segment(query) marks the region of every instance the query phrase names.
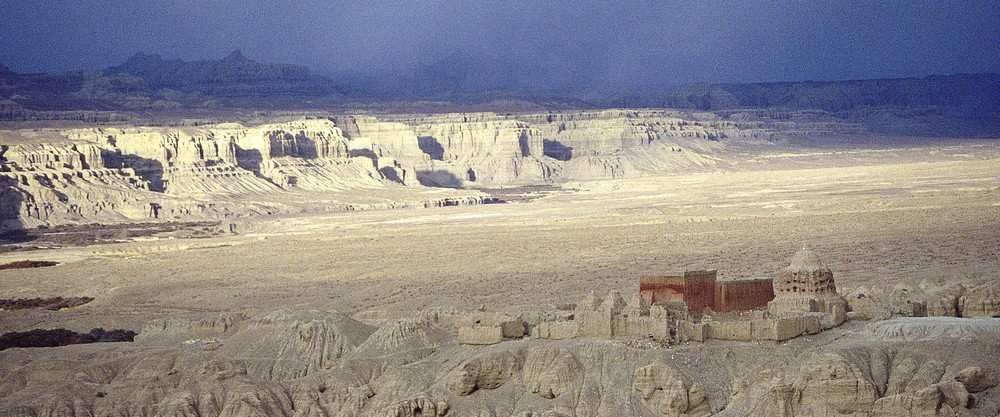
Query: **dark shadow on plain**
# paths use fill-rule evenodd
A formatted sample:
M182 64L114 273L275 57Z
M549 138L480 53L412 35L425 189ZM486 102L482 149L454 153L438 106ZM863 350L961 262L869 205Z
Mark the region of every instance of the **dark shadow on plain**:
M292 156L309 159L313 159L317 158L319 154L316 142L309 138L302 132L300 132L294 135L287 132L272 132L269 136L270 157Z
M42 309L52 311L58 311L62 309L77 307L89 303L95 299L92 297L70 297L66 298L60 297L52 297L48 298L18 299L0 299L0 307L7 311L15 310L34 309ZM25 262L43 263L46 261L26 261ZM0 267L10 266L12 264L5 264ZM42 267L47 266L54 266L52 265L43 264ZM38 266L25 266L29 268ZM58 264L55 261L50 264ZM15 264L15 268L21 267Z
M378 156L370 149L353 149L349 151L348 157L366 157L372 160L376 165L378 161Z
M119 162L121 167L133 169L140 178L148 182L150 191L159 192L163 193L167 185L163 179L164 169L162 163L156 160L129 154L122 154L118 152L109 152L101 154L105 156L106 165L110 167L118 166ZM115 166L106 164L108 160L114 161Z
M297 156L304 158L311 159L318 158L319 154L316 142L313 140L305 136L304 132L300 132L295 135L295 144L297 151Z
M124 167L124 163L122 155L120 150L112 150L101 148L100 152L103 165L106 168L119 169ZM114 147L114 142L110 140L109 141Z
M26 242L36 239L37 237L29 234L24 230L25 225L21 217L21 209L24 202L24 196L22 192L14 187L16 180L5 177L0 177L0 232L0 252L9 244Z
M235 148L235 153L237 166L241 168L252 172L259 177L261 169L261 165L263 158L261 152L257 149L243 149L237 145Z
M429 155L432 160L443 160L444 152L444 148L437 139L431 136L418 136L418 146L423 152Z
M403 179L399 177L397 170L393 167L387 166L380 169L379 172L387 179L401 184L403 183Z
M43 176L36 176L35 179L38 183L47 188L57 197L58 201L65 203L69 201L68 196L64 193L58 190L58 189L55 185L50 178ZM36 206L35 210L36 218L41 218L38 215L38 210Z
M423 171L417 171L417 179L420 184L428 187L449 188L453 188L455 189L462 188L463 183L461 179L451 172L444 170L425 170Z
M543 154L554 159L562 161L567 161L571 159L573 148L564 145L557 140L543 139Z
M526 132L522 132L518 140L519 145L522 156L531 156L530 148L528 145L528 136Z
M119 329L106 331L102 328L96 328L87 333L79 333L61 328L52 330L36 329L24 332L9 332L0 336L0 350L11 348L50 347L64 346L74 344L83 344L107 342L132 342L137 333L133 331Z

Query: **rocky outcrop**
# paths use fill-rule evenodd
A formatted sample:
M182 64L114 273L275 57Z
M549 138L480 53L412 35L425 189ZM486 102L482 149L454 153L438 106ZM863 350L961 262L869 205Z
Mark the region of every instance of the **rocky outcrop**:
M706 399L707 392L704 386L697 382L693 383L677 370L665 364L656 363L637 369L634 374L632 386L646 405L658 416L703 416L711 414L711 409Z
M22 105L14 101L5 99L0 99L0 120L19 120L25 117L26 111Z
M374 357L384 361L398 365L415 362L432 354L440 348L453 342L452 336L426 319L412 319L408 318L394 321L379 328L369 337L355 349L352 359L361 360Z
M564 341L522 340L485 347L458 346L452 334L425 319L401 319L376 328L333 312L277 312L260 315L234 314L150 321L133 343L109 343L31 350L16 348L0 351L0 370L10 377L0 380L0 414L7 416L53 415L218 416L428 415L541 416L578 415L610 416L787 415L995 415L1000 409L996 389L999 370L993 356L1000 341L986 319L962 319L980 331L972 338L956 337L945 331L926 338L887 338L875 329L848 333L799 355L798 346L705 346L697 348L637 349L606 341ZM951 325L928 319L908 318L877 322L880 326L942 329ZM746 356L746 369L718 366L743 350L769 358Z
M859 413L870 409L880 396L878 382L885 380L884 356L873 357L876 367L866 362L860 366L846 357L833 353L819 353L814 356L806 358L798 368L796 377L792 384L796 408L819 414L837 415ZM873 376L870 372L882 372Z
M972 392L992 392L999 370L992 364L991 353L999 341L992 322L983 320L924 318L906 318L887 320L870 324L865 330L876 339L854 338L827 346L809 349L783 370L766 372L746 385L735 386L727 408L720 415L730 416L751 414L791 416L804 415L899 415L954 416L992 415L1000 411L1000 406L993 397ZM948 329L955 326L964 326L966 331L954 332ZM966 353L959 356L952 354L959 351Z
M996 317L1000 316L1000 282L993 281L968 290L959 300L961 307L961 313L963 317Z
M967 407L969 403L969 394L960 383L954 382L940 384L934 384L911 394L899 394L880 398L872 408L872 415L898 415L921 416L941 416L956 415Z
M998 386L998 378L1000 375L990 373L977 366L972 366L962 370L955 376L955 380L960 383L971 393L979 393Z
M995 320L983 318L973 319L964 319L945 317L934 317L930 318L922 318L896 319L869 323L865 328L866 331L886 340L909 341L922 341L955 339L964 340L974 340L978 338L988 338L992 332L1000 332L1000 323Z
M852 315L857 318L868 320L882 320L894 317L995 317L1000 315L1000 286L993 282L984 281L961 284L925 280L917 285L898 283L891 285L874 285L870 287L863 286L851 290L847 298Z
M520 352L511 351L483 354L465 362L448 374L446 381L448 389L461 396L469 395L480 389L491 390L499 388L515 375L520 373L524 365L524 357Z
M380 412L379 416L390 417L410 417L433 416L444 416L448 414L449 406L447 402L441 401L437 401L425 396L418 396L418 397L407 399L388 407Z
M564 349L531 349L525 360L523 377L529 391L547 399L552 399L564 394L578 392L582 385L584 373L582 364L573 353Z

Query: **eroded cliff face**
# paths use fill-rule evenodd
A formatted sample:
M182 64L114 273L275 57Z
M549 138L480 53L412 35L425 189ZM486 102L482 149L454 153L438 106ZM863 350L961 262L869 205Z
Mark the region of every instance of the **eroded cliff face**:
M423 158L407 161L415 166L422 182L442 186L469 184L487 186L575 180L626 178L668 172L713 169L721 161L720 152L737 147L766 144L789 135L843 133L856 130L856 126L822 124L813 122L789 123L726 119L709 113L645 110L613 109L609 110L507 115L488 113L452 114L422 117L400 117L393 120L413 127Z
M277 212L286 208L275 195L292 190L333 191L404 183L412 174L394 166L391 179L375 157L350 157L348 141L329 120L305 120L250 128L234 124L224 124L202 129L141 127L76 129L57 132L66 141L59 143L5 145L0 167L4 187L0 195L8 204L2 214L5 229L84 222L103 222L216 219L245 216L260 212Z
M341 210L368 200L351 198L376 190L418 189L425 186L450 188L489 187L631 177L668 172L711 169L723 162L720 152L744 146L764 145L784 135L802 133L836 133L853 127L816 123L792 123L726 119L707 113L681 113L662 110L605 110L601 111L505 115L481 113L401 117L344 116L327 119L311 119L249 127L231 123L199 127L105 127L48 131L46 140L18 140L37 132L0 132L0 175L3 179L0 196L6 204L0 215L4 229L86 222L118 222L144 220L207 220L303 210L301 200L331 200L322 193L341 193L343 198L307 210ZM377 206L399 204L390 197ZM301 193L295 198L286 198L289 192Z
M985 371L979 364L995 353L997 337L995 321L986 319L926 318L900 318L869 323L861 333L829 346L810 349L797 357L784 369L763 373L748 385L736 386L729 402L734 406L720 415L833 415L871 415L958 416L991 415L998 413L996 372Z

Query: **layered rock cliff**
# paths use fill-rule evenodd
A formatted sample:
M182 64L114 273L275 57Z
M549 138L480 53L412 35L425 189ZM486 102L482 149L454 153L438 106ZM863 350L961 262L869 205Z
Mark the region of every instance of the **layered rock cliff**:
M376 207L410 205L413 191L426 187L463 188L535 184L577 180L625 178L668 172L712 169L725 162L722 153L747 146L768 146L774 141L800 134L841 134L857 132L857 126L804 120L792 122L751 117L660 110L608 110L510 115L477 113L395 117L351 116L300 120L249 127L231 122L199 127L109 127L0 132L0 176L4 176L3 198L11 203L3 212L4 229L84 222L112 222L146 220L206 220L239 217L261 213L348 209L363 203ZM466 197L485 198L483 194L455 191L445 197L467 202ZM401 195L373 200L365 195ZM283 197L287 192L296 192L296 199Z
M3 178L2 198L9 203L2 214L5 229L84 222L116 222L144 220L210 220L290 210L279 194L293 190L328 192L402 185L413 173L386 163L378 157L350 157L347 138L329 120L305 120L250 128L234 124L217 125L207 129L161 128L99 128L62 130L57 133L65 142L53 143L4 145L0 160L0 174ZM344 208L355 202L343 201Z
M764 144L801 133L820 134L857 132L859 127L847 124L831 125L804 120L794 123L726 118L712 114L658 110L635 110L614 109L595 111L557 112L511 115L484 113L455 114L394 119L414 127L420 149L427 157L413 162L425 182L439 185L480 184L488 186L549 181L634 177L659 172L708 169L720 162L719 153L728 148Z

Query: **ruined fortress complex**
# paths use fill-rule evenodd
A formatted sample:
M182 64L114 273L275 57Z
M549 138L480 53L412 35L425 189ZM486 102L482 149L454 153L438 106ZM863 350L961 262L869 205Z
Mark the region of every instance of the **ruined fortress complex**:
M474 322L459 326L459 343L485 345L528 336L543 339L597 338L602 339L651 340L661 343L703 342L707 339L746 341L783 341L805 334L814 334L845 322L847 303L836 291L832 273L812 251L804 248L794 255L788 267L781 271L777 279L759 279L719 281L715 270L687 271L668 275L640 277L640 291L627 297L614 290L602 299L593 292L571 308L534 320L500 314L479 313Z

